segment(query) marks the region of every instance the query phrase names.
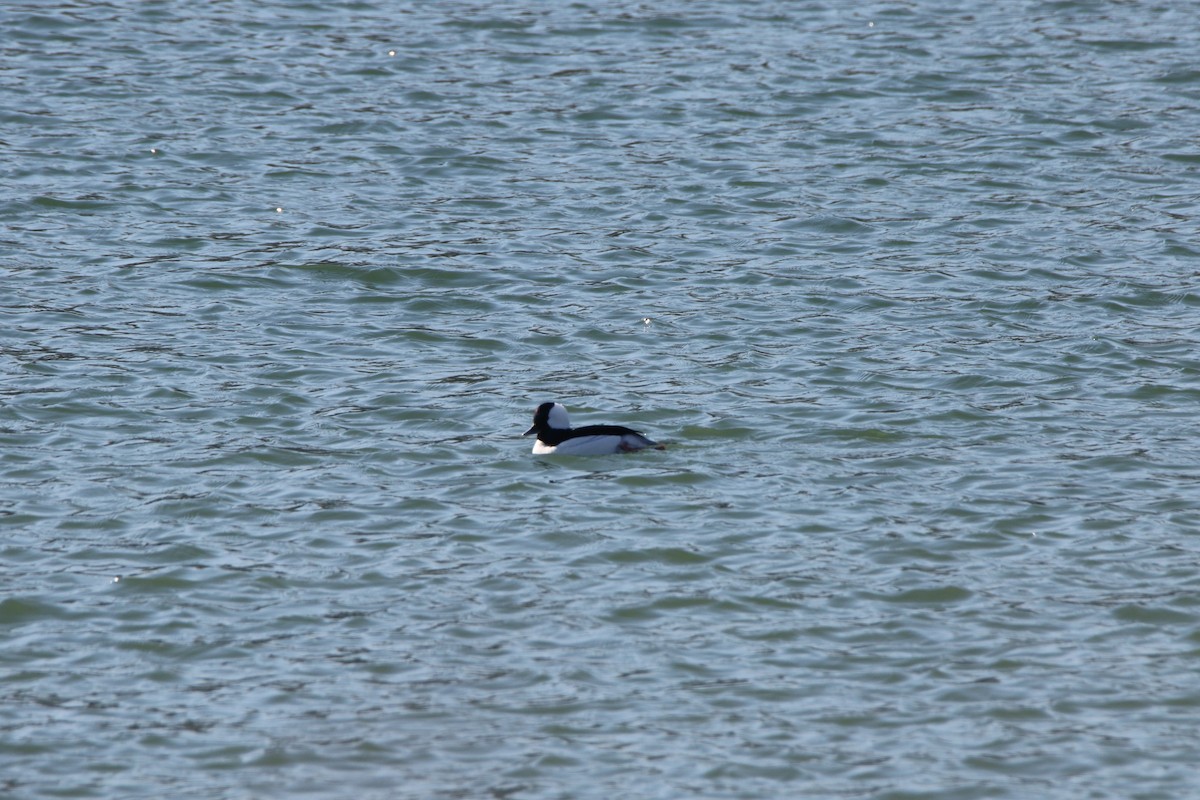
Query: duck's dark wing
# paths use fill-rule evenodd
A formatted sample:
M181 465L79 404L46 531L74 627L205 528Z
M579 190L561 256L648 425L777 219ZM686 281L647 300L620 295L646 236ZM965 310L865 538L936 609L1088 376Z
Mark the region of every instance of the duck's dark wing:
M538 431L538 440L550 446L556 446L570 439L589 436L622 436L628 434L639 435L637 432L623 426L607 425L591 425L579 428L567 429L544 427Z
M605 435L614 436L622 436L626 435L643 436L640 432L634 430L627 427L614 425L589 425L567 431L563 431L566 435L563 440L583 436L601 436Z
M623 426L609 425L594 425L572 430L573 436L615 436L620 438L618 448L619 452L628 452L649 447L661 447L658 443L638 431Z

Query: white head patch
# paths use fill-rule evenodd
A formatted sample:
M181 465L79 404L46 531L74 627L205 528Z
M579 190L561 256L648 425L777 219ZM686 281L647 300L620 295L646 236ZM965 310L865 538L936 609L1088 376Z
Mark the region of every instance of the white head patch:
M547 420L550 427L558 429L569 429L570 425L567 410L562 404L555 403L549 412Z

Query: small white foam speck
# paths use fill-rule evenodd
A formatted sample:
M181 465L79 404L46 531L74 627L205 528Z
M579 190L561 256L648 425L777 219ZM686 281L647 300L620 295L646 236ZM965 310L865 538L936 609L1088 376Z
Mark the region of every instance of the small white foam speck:
M397 54L395 50L389 50L388 53L389 57L393 57Z

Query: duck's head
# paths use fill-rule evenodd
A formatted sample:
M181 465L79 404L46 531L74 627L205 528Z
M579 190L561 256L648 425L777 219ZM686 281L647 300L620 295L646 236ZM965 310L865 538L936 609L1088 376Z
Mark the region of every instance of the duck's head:
M569 417L566 409L561 403L547 402L539 405L535 411L532 425L523 435L527 436L549 428L566 430L570 428Z

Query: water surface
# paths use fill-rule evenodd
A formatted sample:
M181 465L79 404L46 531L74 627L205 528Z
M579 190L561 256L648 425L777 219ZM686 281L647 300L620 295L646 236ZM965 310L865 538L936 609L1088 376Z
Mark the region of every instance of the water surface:
M1181 798L1194 790L1200 661L1197 227L1200 33L1188 3L795 2L533 3L134 3L8 3L0 48L0 528L0 795L30 797L682 798ZM625 457L533 459L520 436L536 404L561 400L576 421L640 427L670 449Z

